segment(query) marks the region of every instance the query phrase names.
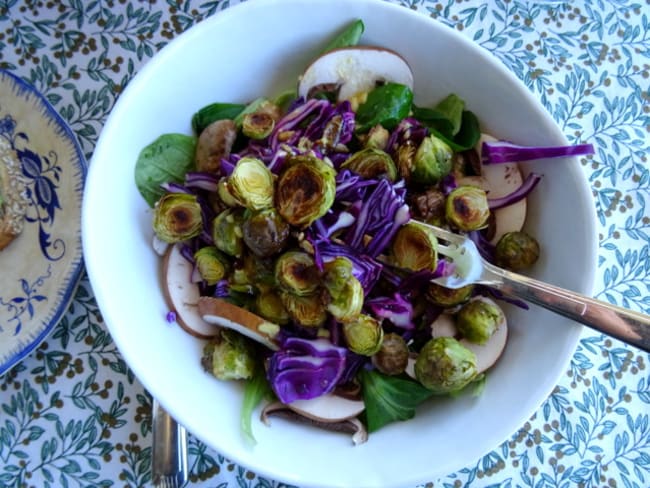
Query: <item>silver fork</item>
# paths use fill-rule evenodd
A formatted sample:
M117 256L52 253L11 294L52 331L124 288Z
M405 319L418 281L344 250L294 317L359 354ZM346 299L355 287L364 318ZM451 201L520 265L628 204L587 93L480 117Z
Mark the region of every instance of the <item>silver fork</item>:
M188 476L187 443L187 434L185 428L176 422L166 410L154 398L153 402L152 429L152 483L157 488L179 488L186 483Z
M488 262L480 254L475 244L470 238L430 225L418 222L428 228L440 239L447 243L439 243L438 251L452 260L455 264L454 274L431 280L448 288L458 288L471 284L483 284L547 309L646 351L650 353L650 316L620 307L516 273L503 269Z

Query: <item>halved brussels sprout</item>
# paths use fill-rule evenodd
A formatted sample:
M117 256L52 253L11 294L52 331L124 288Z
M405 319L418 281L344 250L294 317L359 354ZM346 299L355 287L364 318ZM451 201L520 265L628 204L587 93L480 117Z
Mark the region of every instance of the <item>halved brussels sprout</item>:
M157 236L162 240L169 243L174 243L189 239L200 234L203 227L202 215L201 208L196 196L190 194L180 193L167 193L160 198L154 207L153 224L153 229Z
M280 293L281 299L291 319L298 324L307 327L319 327L325 323L327 319L327 312L320 296L317 294L306 296L300 296L284 291Z
M422 141L415 154L410 176L410 180L420 185L431 185L437 183L451 171L452 165L453 151L445 142L433 135L430 135Z
M297 156L288 161L285 168L281 173L278 180L275 195L275 202L278 212L292 225L304 228L325 214L333 204L336 191L335 172L333 168L316 157L308 156Z
M252 342L241 334L231 329L220 329L219 335L204 346L203 355L201 362L205 370L219 379L224 380L231 380L248 379L252 377L256 366L256 357L255 348Z
M392 243L392 259L397 266L415 271L427 269L432 271L436 269L438 257L437 249L438 243L436 236L427 228L415 222L409 222L401 227L396 234Z
M397 375L403 373L408 365L409 351L407 344L403 337L396 333L392 332L384 335L380 349L372 357L372 361L376 368L383 373L389 375Z
M266 165L261 160L251 157L243 157L237 163L231 174L228 178L228 189L231 195L243 206L251 210L258 210L271 207L273 206L274 187L274 180L273 175Z
M430 283L427 288L426 295L434 304L444 307L450 307L464 303L471 297L474 289L474 285L468 285L460 288L454 289L442 286L435 283Z
M329 293L331 299L326 308L338 321L345 322L354 320L361 312L365 297L363 287L357 278L351 276L343 288L334 294Z
M395 164L390 156L384 150L373 148L367 148L355 153L341 165L341 169L348 169L367 179L374 179L385 178L391 181L395 181L397 177L397 170Z
M324 267L323 286L327 289L331 296L337 296L344 291L347 283L353 276L352 274L353 266L352 262L346 257L338 256L332 260L324 263Z
M476 366L476 357L474 353L452 337L438 337L429 340L421 349L415 361L414 370L416 378L423 386L437 394L443 394L452 393L462 389L475 379L478 373Z
M227 257L224 253L220 252L216 246L207 246L200 249L194 253L194 257L198 271L202 279L209 285L213 285L225 277L228 272L230 267L230 263Z
M255 307L258 314L271 322L282 325L288 323L290 319L289 314L282 301L279 294L272 290L268 290L260 294L256 297Z
M256 111L256 112L245 114L242 121L242 132L244 135L253 139L263 139L270 135L275 126L275 120L271 114L261 111Z
M275 266L275 279L280 288L295 295L302 296L310 295L316 292L320 284L320 273L311 255L301 251L289 251L282 254L277 260Z
M445 215L448 222L458 229L465 231L477 230L486 226L490 215L490 211L486 193L483 189L473 186L459 186L450 192L447 198L445 208Z
M228 255L237 257L241 256L244 248L242 227L243 223L243 212L239 209L226 209L216 216L213 222L213 226L212 233L215 246L220 250Z
M359 314L356 318L350 321L343 323L343 333L348 347L351 351L361 355L370 356L374 355L381 347L384 335L383 329L380 322L372 316L365 314Z
M274 208L268 208L249 213L245 218L243 225L243 239L249 249L256 255L260 257L268 257L281 251L285 246L288 240L290 233L290 226L279 214Z
M485 344L488 340L501 325L505 323L505 315L501 308L492 300L486 297L477 297L463 305L456 315L456 326L458 330L468 341L478 344Z
M532 266L539 259L540 249L538 241L523 231L513 231L505 234L498 240L495 250L495 256L496 264L500 266L511 270L518 271L524 270Z

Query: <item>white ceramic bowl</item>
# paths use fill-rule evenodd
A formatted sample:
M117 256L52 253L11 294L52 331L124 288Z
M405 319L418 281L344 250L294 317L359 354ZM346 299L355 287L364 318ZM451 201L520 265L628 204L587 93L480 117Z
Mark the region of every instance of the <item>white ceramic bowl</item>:
M196 110L213 101L245 102L261 95L274 95L295 84L299 73L332 34L352 19L363 18L366 28L362 43L386 46L404 55L414 70L416 102L420 105L432 104L453 91L463 98L488 133L526 145L565 144L565 138L541 104L500 62L450 28L408 9L376 0L269 0L246 2L209 18L174 40L141 70L119 99L104 128L94 154L87 179L83 215L85 261L98 304L116 344L140 381L168 410L196 436L228 458L262 475L301 486L350 487L407 486L437 478L474 462L510 436L535 412L564 372L582 327L532 306L531 310L508 309L511 331L506 352L489 375L485 391L480 397L433 401L419 408L415 419L391 425L372 435L367 443L354 447L348 437L275 420L269 428L256 420L253 426L258 445L247 446L239 432L239 414L243 390L236 384L217 381L203 372L199 363L202 343L165 321L166 307L159 282L159 260L151 248L151 213L134 185L134 164L140 149L165 132L190 133L190 118ZM589 295L596 262L595 218L589 187L576 159L561 162L524 164L524 170L543 173L545 177L530 198L528 228L540 240L543 254L534 274L538 278Z

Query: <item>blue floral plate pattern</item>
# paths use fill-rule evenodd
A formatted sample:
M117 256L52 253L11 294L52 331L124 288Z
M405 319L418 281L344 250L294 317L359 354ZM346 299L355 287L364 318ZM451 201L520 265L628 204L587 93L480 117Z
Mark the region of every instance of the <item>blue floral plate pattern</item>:
M600 249L594 297L637 310L650 312L650 210L646 207L650 191L650 3L646 0L389 0L449 25L486 49L513 71L545 105L570 140L593 142L597 152L584 166L585 177L590 181L599 218ZM99 314L88 280L83 277L68 309L47 339L19 363L3 359L5 373L0 379L0 487L123 487L150 486L151 399L120 356ZM586 329L565 374L544 404L521 428L483 457L456 472L426 484L426 488L552 488L650 487L650 355ZM114 101L135 73L169 40L201 20L239 2L234 0L105 1L34 2L25 0L0 0L0 66L31 82L59 112L73 130L88 157ZM190 486L206 488L286 488L282 483L267 479L231 462L190 435ZM7 298L4 261L0 270L0 296ZM15 329L2 322L10 338ZM24 144L41 156L49 153ZM39 275L23 277L28 285ZM43 256L39 246L34 256Z
M26 212L23 230L9 246L0 252L0 271L2 279L0 290L0 375L28 355L51 331L67 310L83 268L80 237L80 209L86 164L75 137L64 121L47 101L34 87L7 71L0 71L0 135L17 156L26 185Z

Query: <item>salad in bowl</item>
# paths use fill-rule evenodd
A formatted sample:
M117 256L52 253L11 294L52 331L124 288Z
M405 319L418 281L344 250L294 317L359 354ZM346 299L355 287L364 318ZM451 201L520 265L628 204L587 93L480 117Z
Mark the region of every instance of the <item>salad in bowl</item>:
M246 2L205 20L169 44L132 79L110 115L93 155L84 201L84 247L87 270L102 314L120 352L143 385L188 430L230 459L262 475L303 486L402 486L431 480L475 460L515 431L550 393L577 343L580 326L477 286L457 294L429 284L432 277L455 272L420 221L472 236L484 251L495 254L501 237L511 233L527 251L507 266L529 265L524 272L567 288L588 293L595 251L590 194L576 157L547 158L549 147L571 152L560 130L527 89L503 65L453 31L417 13L384 2L340 0L305 2L286 0L279 2ZM399 36L392 27L397 20L412 37ZM579 255L557 237L572 241ZM433 61L428 45L438 46Z
M441 395L458 395L471 388L476 395L507 343L507 317L500 302L528 306L486 287L472 284L453 290L431 281L455 273L456 263L439 253L442 244L426 223L471 236L486 259L510 270L529 270L539 259L540 247L536 238L523 230L526 218L526 198L543 176L533 171L524 178L518 166L519 161L591 153L590 146L522 147L482 134L478 118L455 93L449 94L429 108L414 104L414 77L407 61L398 53L380 46L359 45L365 25L360 18L347 26L300 75L294 90L240 104L218 100L199 109L192 117L193 134L164 133L142 149L135 167L135 181L142 196L153 209L154 248L162 257L163 290L169 309L167 318L198 338L206 339L201 360L204 370L222 381L245 381L241 424L249 440L254 440L250 417L257 404L264 401L263 420L278 414L329 430L350 432L356 444L388 423L411 419L420 403Z

